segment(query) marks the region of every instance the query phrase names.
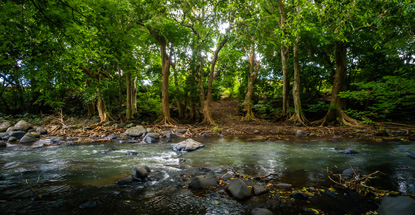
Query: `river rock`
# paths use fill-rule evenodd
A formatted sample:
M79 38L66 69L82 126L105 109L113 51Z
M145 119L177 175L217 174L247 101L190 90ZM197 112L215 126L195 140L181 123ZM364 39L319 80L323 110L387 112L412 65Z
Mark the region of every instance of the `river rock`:
M173 146L173 150L178 151L194 151L196 150L204 147L204 145L198 142L193 140L194 139L188 139L186 140L181 142L174 145Z
M177 136L176 134L173 134L169 132L168 131L165 135L165 137L169 139L174 138L178 137Z
M160 135L156 133L148 133L144 138L144 142L149 143L154 143L159 141L160 137Z
M399 196L397 197L383 197L381 203L380 207L378 210L378 214L381 215L414 215L415 213L415 200L407 196Z
M203 133L202 136L204 138L209 138L211 136L209 134Z
M154 133L154 130L152 128L148 128L146 129L148 133Z
M50 140L50 144L62 144L66 142L66 139L63 137L55 137Z
M351 149L346 149L342 152L345 154L357 154L360 152L355 151L357 150Z
M12 136L10 137L9 137L7 142L12 143L17 142L18 139L16 137Z
M32 125L26 121L24 120L20 120L19 122L14 125L14 129L15 128L20 131L28 131L31 127L32 129Z
M7 131L8 128L12 126L11 122L7 121L4 121L0 126L0 132L4 132Z
M6 146L8 145L4 142L0 142L0 148L8 147Z
M27 132L21 131L14 131L10 133L10 136L17 137L15 138L20 139L24 137L26 133Z
M40 134L36 132L30 132L34 137L39 138L40 138Z
M119 137L118 136L114 134L111 134L106 137L110 139L110 140L114 139L118 139Z
M304 193L298 192L293 192L295 193L292 193L288 196L291 198L297 199L300 200L306 200L308 199L308 195Z
M82 209L88 209L93 208L99 205L99 202L95 201L88 201L90 202L86 202L80 205L79 208Z
M410 153L412 154L408 155L410 158L415 159L415 153Z
M210 171L205 175L197 176L191 181L190 186L193 189L206 189L210 187L216 187L219 183L219 181L214 172Z
M37 141L36 137L32 134L30 133L25 134L22 138L21 138L19 143L25 144L23 143L29 143Z
M297 130L296 133L296 137L303 137L309 135L307 133L301 130Z
M140 154L138 152L132 151L127 151L126 154L128 156L134 156Z
M187 132L187 129L175 129L175 132L181 134L183 134Z
M240 200L245 199L251 197L252 193L251 189L250 189L244 181L240 179L234 179L232 180L231 180L227 189L230 193L235 199Z
M129 136L136 137L142 136L143 134L147 132L147 130L142 126L135 126L130 128L125 131L125 134Z
M291 184L283 183L278 183L276 186L280 188L287 189L289 189L293 186Z
M143 165L138 165L134 167L132 177L135 179L143 179L147 178L149 174L151 171L147 166Z
M36 127L36 132L40 134L40 135L44 135L47 134L47 130L46 129L42 127L38 127L37 129Z
M117 185L125 185L130 184L136 180L131 176L129 176L124 178L123 178L116 182Z
M267 193L268 191L264 186L256 185L253 186L254 194L257 195L261 195Z
M273 215L273 214L270 210L262 208L256 208L251 211L251 215Z

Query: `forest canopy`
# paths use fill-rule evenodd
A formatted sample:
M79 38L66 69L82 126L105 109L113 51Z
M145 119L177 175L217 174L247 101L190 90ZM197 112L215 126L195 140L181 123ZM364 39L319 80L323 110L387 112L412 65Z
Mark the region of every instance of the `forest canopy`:
M241 118L248 121L260 118L286 120L304 125L309 123L355 125L362 121L415 121L415 3L411 0L229 0L38 0L2 0L0 4L0 114L33 114L61 112L76 115L99 116L101 121L137 119L164 124L175 124L179 122L200 122L210 125L216 124L211 113L211 103L225 99L239 100Z

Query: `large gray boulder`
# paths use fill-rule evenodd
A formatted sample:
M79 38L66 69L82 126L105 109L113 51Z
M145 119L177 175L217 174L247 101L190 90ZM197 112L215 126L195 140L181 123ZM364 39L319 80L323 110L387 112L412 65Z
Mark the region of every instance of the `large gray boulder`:
M173 146L173 150L178 151L194 151L196 150L204 147L204 145L199 142L196 141L192 139L188 139L186 140L181 142L174 145Z
M160 137L160 135L156 133L149 133L144 137L143 141L144 139L144 142L149 143L155 143L159 141Z
M137 137L141 136L148 131L142 126L135 126L130 128L125 131L125 134L132 137Z
M36 137L32 134L30 133L28 133L21 138L19 143L29 143L37 141Z
M20 139L24 137L26 133L27 132L21 131L14 131L10 133L10 136L17 137L15 138Z
M28 131L31 127L32 129L32 125L26 121L25 120L21 120L13 126L15 127L15 128L20 131Z
M407 196L400 196L396 197L383 197L381 203L380 207L377 211L379 215L414 215L415 213L415 200Z
M254 185L253 188L254 194L257 195L261 195L267 193L268 191L264 186L256 185Z
M135 179L143 179L147 178L149 174L151 171L147 166L143 165L138 165L134 167L132 177Z
M4 132L7 131L8 128L12 126L12 124L8 121L4 121L4 122L0 124L0 132Z
M256 208L251 211L251 215L273 215L273 214L270 210L262 208Z
M251 197L252 193L251 189L250 189L244 181L240 179L235 179L231 180L227 189L234 198L238 200L242 200Z
M197 176L191 181L190 186L193 189L206 189L212 187L216 187L219 183L219 181L214 172L210 171L205 175Z

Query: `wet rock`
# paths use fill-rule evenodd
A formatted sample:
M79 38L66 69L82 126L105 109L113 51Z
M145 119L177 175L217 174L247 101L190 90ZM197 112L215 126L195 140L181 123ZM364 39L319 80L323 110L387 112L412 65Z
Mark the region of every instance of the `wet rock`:
M101 139L108 137L104 134L103 134L99 137L101 138L103 138Z
M132 177L135 179L143 179L147 178L149 174L151 171L147 166L143 165L138 165L134 167Z
M80 205L79 208L82 209L88 209L93 208L99 205L99 202L95 201L88 201L90 202L86 202Z
M12 126L11 122L7 121L4 121L4 122L0 124L0 132L4 132L7 131L8 128Z
M50 142L50 144L62 144L66 142L66 139L63 137L54 137L56 138L52 138Z
M23 144L26 143L36 142L37 140L37 139L33 134L29 133L26 134L21 138L19 143Z
M293 198L299 200L306 200L308 199L308 195L304 193L299 192L295 192L293 193L292 193L288 196L291 198Z
M345 154L357 154L360 152L355 151L357 150L351 149L346 149L342 152Z
M123 127L130 128L134 127L135 124L133 123L128 123Z
M257 195L261 195L267 193L268 191L264 186L256 185L253 186L254 194Z
M334 135L332 138L333 139L341 139L341 137L339 136Z
M40 134L36 132L30 132L34 137L39 138L40 138Z
M117 135L111 134L107 136L110 140L114 139L118 139L119 137Z
M137 127L132 127L126 130L125 133L127 135L133 137L137 137L141 136L148 131L142 126L135 126Z
M144 138L144 142L149 143L155 143L159 141L160 137L160 135L156 133L148 133Z
M342 175L352 175L359 174L363 174L363 172L359 169L355 168L357 169L347 168L349 169L344 169L346 170L342 171Z
M148 133L154 133L154 130L152 128L148 128L146 129Z
M40 134L40 135L44 135L47 134L47 130L46 129L42 127L38 127L37 129L36 127L36 132Z
M139 143L139 141L137 140L131 139L126 142L130 143Z
M7 142L12 143L17 142L18 139L16 137L12 136L10 137L9 137Z
M175 132L181 134L183 134L187 132L187 129L175 129Z
M414 215L415 213L415 200L407 196L400 196L396 197L383 197L381 203L380 207L377 211L379 215Z
M73 141L71 141L71 143L70 141L68 145L73 146L77 145L77 143Z
M132 151L127 151L126 154L128 156L134 156L140 154L138 152Z
M14 128L20 131L28 131L31 127L32 129L32 125L26 121L24 120L20 120L19 122L14 125Z
M273 214L270 210L262 208L256 208L251 211L251 215L273 215Z
M131 176L129 176L124 178L123 178L116 182L117 185L126 185L130 184L136 180Z
M203 133L202 136L204 138L209 138L211 136L209 134Z
M18 139L24 138L22 137L25 136L26 132L22 131L14 131L10 133L10 136L16 137Z
M207 175L197 176L195 177L190 184L190 187L193 189L206 189L210 187L216 187L219 183L219 181L214 172L211 171L206 174Z
M303 137L309 135L307 133L301 130L297 130L296 133L296 137Z
M284 183L280 183L276 185L277 187L285 189L289 189L293 186L290 184Z
M8 145L4 142L0 142L0 148L8 147L6 146Z
M165 137L169 139L174 138L178 137L177 136L176 134L173 134L169 132L168 131L165 135Z
M173 146L173 150L178 151L194 151L196 150L204 147L204 145L198 142L193 140L194 139L188 139L186 140L181 142L174 145Z
M240 179L234 179L232 180L231 180L227 189L234 198L238 200L246 199L252 196L252 192L251 190L244 181Z
M412 154L408 155L410 158L415 159L415 153L410 153Z

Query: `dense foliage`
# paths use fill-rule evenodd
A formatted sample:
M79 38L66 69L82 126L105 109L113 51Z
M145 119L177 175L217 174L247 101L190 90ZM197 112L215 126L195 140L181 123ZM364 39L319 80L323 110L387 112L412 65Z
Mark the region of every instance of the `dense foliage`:
M241 107L241 115L246 120L261 118L287 119L304 124L316 120L324 124L333 123L353 125L356 119L365 119L387 121L414 121L415 94L415 2L408 0L350 0L346 1L328 0L170 0L95 0L91 1L75 0L22 1L5 0L0 2L0 112L4 114L43 113L52 113L58 110L68 114L99 115L102 121L136 118L151 122L158 119L163 123L192 122L202 121L208 124L215 124L210 113L210 101L230 98L239 99Z

